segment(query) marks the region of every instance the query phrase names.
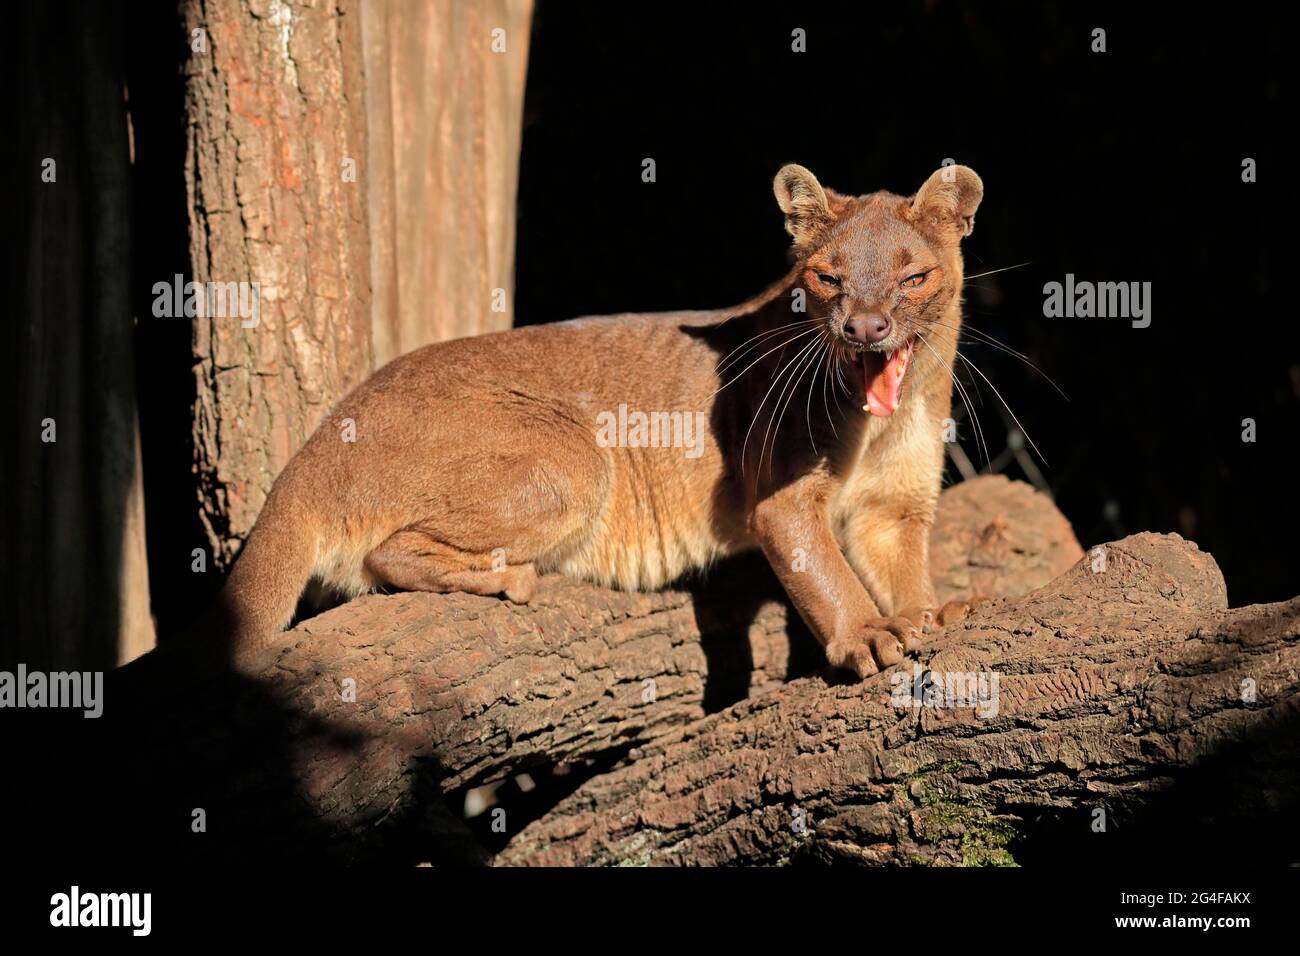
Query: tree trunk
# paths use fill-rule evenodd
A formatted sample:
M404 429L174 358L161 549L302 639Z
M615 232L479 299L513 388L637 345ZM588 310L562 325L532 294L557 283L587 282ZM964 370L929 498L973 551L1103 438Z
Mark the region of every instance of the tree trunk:
M1295 799L1299 780L1300 600L1228 611L1223 580L1212 558L1176 536L1140 534L1106 546L1104 571L1086 559L1048 586L1021 599L980 608L966 623L946 630L912 664L854 685L829 685L819 678L795 681L776 694L743 702L629 754L625 765L591 780L512 840L496 861L505 864L769 864L804 860L891 864L1007 864L1028 861L1115 864L1127 856L1294 860L1298 851ZM998 675L996 694L961 696L972 675ZM1232 832L1233 841L1205 847L1203 834ZM926 695L923 673L941 693Z
M512 322L515 211L522 114L532 0L425 0L417 3L376 0L361 4L364 39L370 175L366 179L369 196L376 366L430 342L509 328Z
M330 0L311 6L270 0L186 0L182 13L191 53L186 66L188 143L186 162L193 280L200 284L249 283L242 291L258 313L194 316L194 352L197 398L193 423L200 512L216 567L227 567L252 525L274 478L335 402L370 373L371 346L365 176L366 148L359 14L353 0Z
M36 670L107 669L152 647L134 372L131 278L131 160L123 82L122 11L117 3L19 4L3 41L3 76L21 120L10 125L4 160L11 210L5 217L2 289L10 328L0 394L7 420L0 446L0 590L0 670L21 662Z

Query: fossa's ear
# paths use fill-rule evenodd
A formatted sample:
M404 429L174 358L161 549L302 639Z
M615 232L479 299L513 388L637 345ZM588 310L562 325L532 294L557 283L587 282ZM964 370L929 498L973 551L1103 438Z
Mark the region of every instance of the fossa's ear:
M983 197L983 185L979 176L969 167L949 164L934 172L915 195L907 216L919 228L925 228L937 233L940 238L956 242L972 233L975 213Z
M832 208L832 201L811 171L797 164L788 164L780 169L775 178L773 188L779 206L786 217L785 228L792 236L797 247L811 245L822 231L835 220L836 214ZM836 199L842 202L843 198L836 195Z

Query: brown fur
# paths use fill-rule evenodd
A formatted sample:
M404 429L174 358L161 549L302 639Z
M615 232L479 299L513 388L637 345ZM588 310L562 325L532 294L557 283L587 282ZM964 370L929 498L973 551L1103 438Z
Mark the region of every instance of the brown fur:
M222 596L242 661L259 659L289 622L304 586L312 576L347 596L382 587L496 594L527 600L537 573L558 572L621 588L656 588L730 553L760 547L833 663L864 675L898 661L934 616L926 548L943 466L942 422L949 415L962 283L961 237L968 234L983 188L973 170L955 166L935 173L912 199L881 192L854 198L828 192L802 167L786 166L773 185L794 241L795 266L781 282L738 309L583 319L440 343L390 362L342 402L279 476ZM921 332L895 414L879 419L862 412L862 384L841 333L846 319L862 310L880 310L894 319L889 344L911 328ZM634 412L703 412L706 428L698 458L677 447L603 447L596 439L600 412L616 413L621 402ZM900 273L934 267L920 288L903 288ZM792 312L796 289L806 290L807 312ZM354 421L355 443L341 438L346 419ZM838 289L817 277L820 272L840 277Z

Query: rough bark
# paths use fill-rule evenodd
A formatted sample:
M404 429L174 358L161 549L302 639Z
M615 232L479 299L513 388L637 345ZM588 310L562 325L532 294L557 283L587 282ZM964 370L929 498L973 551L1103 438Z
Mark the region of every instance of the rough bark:
M930 566L933 581L941 599L991 597L1017 597L1053 579L1083 554L1068 521L1044 495L1027 483L1009 480L1003 476L986 476L953 485L943 492L931 538Z
M141 670L115 693L117 699L137 699L147 722L138 751L160 790L204 791L206 806L225 805L224 816L258 828L258 838L303 850L303 828L326 828L339 853L354 858L376 852L395 827L423 827L427 798L540 765L617 760L627 751L745 697L774 691L789 676L825 666L819 648L788 610L769 571L756 556L716 573L697 589L631 595L554 579L528 607L471 595L404 594L364 597L304 622L288 634L276 668L261 681L229 681L181 691ZM953 565L939 570L940 581L953 581L972 563L1013 592L1043 584L1082 552L1046 497L1000 478L986 478L984 504L973 508L969 493L945 492L942 503L944 533L975 543L988 541L995 526L1014 541L1022 526L1043 545L1033 548L936 547ZM157 703L153 694L176 692L175 705ZM252 837L226 837L230 852ZM171 719L155 721L161 707Z
M359 14L352 0L328 0L310 5L267 0L185 0L182 16L191 53L186 67L188 146L186 161L193 280L198 283L256 283L260 292L257 325L248 328L242 316L194 316L195 395L194 438L201 515L216 566L228 565L254 521L275 476L338 398L360 382L372 368L366 203L362 174L366 156Z
M1116 862L1118 852L1176 854L1286 860L1297 851L1294 802L1300 777L1296 733L1300 707L1300 600L1227 611L1224 582L1212 558L1176 536L1139 534L1105 547L1105 566L1091 556L1054 582L1018 600L985 605L961 626L946 629L920 656L915 674L929 673L941 689L954 674L998 674L997 707L941 706L915 691L912 668L904 666L901 699L892 672L839 687L816 677L792 682L779 693L746 701L631 753L625 765L591 780L518 835L497 859L502 864L760 864L802 860L932 864L1011 863L1019 851L1039 859ZM1211 832L1222 841L1216 848L1200 845Z

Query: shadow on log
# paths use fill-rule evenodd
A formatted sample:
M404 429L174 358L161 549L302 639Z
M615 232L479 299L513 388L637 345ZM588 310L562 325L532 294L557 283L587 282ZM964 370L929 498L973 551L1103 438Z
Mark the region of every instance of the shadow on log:
M982 606L963 624L944 630L914 664L850 685L830 685L816 677L793 682L776 694L744 702L630 754L626 765L590 781L517 836L496 860L503 864L772 864L802 861L908 864L1009 864L1020 861L1110 865L1127 855L1160 858L1295 861L1300 707L1300 600L1229 611L1222 576L1211 558L1177 536L1142 534L1120 540L1024 598Z
M1115 832L1128 826L1162 778L1208 754L1229 735L1284 718L1279 702L1294 694L1294 664L1284 639L1286 607L1224 612L1221 578L1211 559L1179 540L1140 535L1115 547L1113 569L1096 576L1082 563L1057 580L1082 554L1067 524L1048 500L1025 485L984 477L944 492L931 558L942 598L991 593L1030 597L988 605L970 625L940 634L921 658L931 671L996 671L1000 678L999 715L986 721L959 710L892 707L888 673L865 684L835 684L831 674L787 682L825 667L818 646L790 614L770 573L756 556L729 563L685 590L628 595L555 579L527 608L471 595L404 594L366 597L306 621L288 633L276 668L257 680L234 674L196 683L171 672L156 657L110 675L104 718L92 722L91 747L76 764L58 764L59 747L28 747L52 783L42 815L68 814L85 824L68 837L70 857L118 852L195 862L263 859L484 863L491 855L448 796L529 769L576 768L561 791L508 818L501 862L774 862L786 859L979 862L1003 860L1031 819L1040 832L1069 833L1094 803L1111 810ZM1234 683L1253 665L1259 703L1244 705ZM1186 691L1206 696L1197 706L1163 700ZM795 810L805 815L802 833L790 827Z

